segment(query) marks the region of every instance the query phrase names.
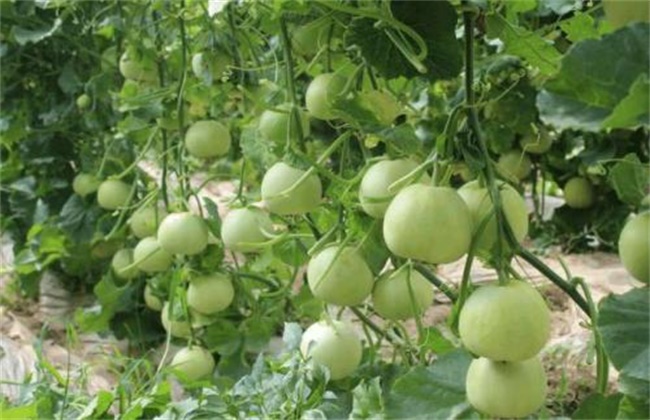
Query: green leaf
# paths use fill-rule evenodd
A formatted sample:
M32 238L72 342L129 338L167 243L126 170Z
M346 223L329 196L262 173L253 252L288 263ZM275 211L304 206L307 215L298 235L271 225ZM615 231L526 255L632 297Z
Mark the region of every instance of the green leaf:
M84 409L80 415L79 413L78 419L82 419L99 418L107 412L111 405L114 399L112 393L101 389Z
M371 271L377 276L384 267L388 258L390 257L390 253L384 241L383 237L382 224L375 219L371 219L367 217L356 217L350 216L350 225L348 233L358 237L361 242L361 246L360 250Z
M606 127L605 122L613 112L614 115L608 124L619 125L623 122L634 121L634 126L638 126L641 113L647 114L647 104L643 107L643 79L639 79L642 74L647 73L650 62L650 25L640 23L631 25L597 40L587 40L574 45L562 60L560 72L544 86L537 99L537 105L543 121L560 129L576 128L591 131L598 131ZM634 104L641 104L641 110L629 108ZM641 83L632 90L632 84ZM625 98L625 103L616 109Z
M634 206L639 206L642 201L650 191L650 166L641 162L636 154L631 153L625 156L611 168L608 179L609 182L616 192L619 199L624 202Z
M255 126L247 126L242 129L240 137L240 145L243 156L255 167L258 168L270 167L271 165L279 160L278 156L273 152L273 146L270 142L265 141L257 134L257 130Z
M380 131L380 135L389 147L389 148L397 152L397 155L402 156L414 154L421 148L421 143L415 132L413 126L406 124L401 124L401 125Z
M227 380L240 378L249 373L250 367L247 363L243 351L237 351L230 355L222 355L217 365L217 369L222 379L227 377Z
M280 258L285 263L293 267L299 267L303 265L308 261L309 257L307 254L307 247L298 238L294 238L279 243L273 246L273 254Z
M631 377L647 381L650 376L650 301L647 288L638 288L621 295L610 295L601 301L597 327L601 334L603 343L612 363L621 373Z
M114 314L113 312L104 310L100 307L93 307L84 309L80 308L76 310L74 317L75 323L82 332L96 332L108 330L111 318Z
M600 394L593 394L585 399L571 417L573 419L615 419L619 409L619 404L623 396L620 394L616 394L607 396Z
M96 205L87 205L83 198L73 193L61 209L59 226L71 237L73 241L78 243L85 242L90 242L95 231L95 226L99 213Z
M13 27L13 32L14 38L19 45L24 45L28 43L37 43L53 35L59 28L63 22L60 18L56 18L51 27L45 27L37 29L28 29L18 26Z
M648 413L650 413L650 406L647 401L645 401L629 397L630 396L624 396L620 402L618 412L616 418L619 419L640 419L644 420L648 419ZM646 392L646 397L648 395Z
M551 11L556 14L561 16L576 10L580 9L582 6L582 0L545 0L540 2L542 7Z
M352 390L353 398L353 407L349 417L349 419L381 419L385 418L384 413L382 397L382 390L379 377L376 377L369 380L363 380Z
M246 351L258 353L266 349L272 336L273 336L276 326L274 320L267 317L250 317L242 323L244 334L244 348Z
M22 420L27 419L38 419L39 417L38 410L39 406L39 402L34 402L30 404L8 408L2 408L2 419L18 419Z
M217 352L222 355L227 356L235 354L242 344L243 340L242 334L233 323L226 320L218 320L207 327L203 338L207 349L211 352Z
M116 284L111 275L106 275L96 284L93 290L103 308L107 309L115 309L119 307L122 299L126 292L129 286L128 285L121 287Z
M521 78L514 87L509 85L507 89L499 89L494 95L498 95L498 99L485 107L486 122L490 127L499 126L491 129L494 131L499 129L506 132L524 134L530 131L531 124L535 123L537 119L537 110L535 102L537 91L526 78ZM502 153L511 149L511 141L506 134L505 136L491 136L490 141L496 140L500 142L507 143L508 146L498 152Z
M430 367L417 366L401 377L396 380L385 401L386 412L387 418L431 419L436 418L455 418L471 409L465 395L465 377L472 359L470 355L464 350L457 350L441 357Z
M314 320L319 318L322 313L323 307L322 301L314 297L306 282L301 285L299 292L295 295L291 297L292 303L295 309L294 316L295 314L296 319L310 319Z
M427 47L428 53L421 63L427 68L424 74L419 73L393 42L386 32L388 30L398 38L409 38L391 28L387 30L385 25L380 27L375 26L376 20L368 18L357 18L350 23L346 37L346 43L358 45L365 59L383 76L389 79L397 78L401 76L410 77L422 76L431 81L456 77L460 72L462 65L462 53L455 34L457 15L453 6L448 1L430 1L408 2L392 1L391 7L394 17L409 26L422 37ZM408 45L415 45L413 41Z
M517 1L512 1L506 2L509 12L520 13L527 12L533 10L537 7L537 0L519 0Z
M435 327L429 327L424 329L424 333L421 337L419 343L421 347L438 355L446 354L456 349L456 348L448 339L443 336L439 330Z
M72 62L68 62L63 68L59 77L57 81L59 86L64 93L68 94L72 94L79 91L83 85L79 77L74 70L74 66Z
M560 28L565 32L567 37L571 42L576 43L588 39L595 39L599 38L601 34L596 27L596 22L589 14L577 12L572 18L564 20L560 23Z
M620 392L634 399L639 399L643 401L647 404L650 403L650 381L648 378L644 379L639 379L630 377L624 374L621 374L618 379L618 388Z
M489 38L499 38L504 44L505 52L522 58L532 66L538 68L543 75L552 75L557 71L561 55L552 44L536 33L508 22L505 18L498 14L492 14L487 16L488 33L487 34Z
M294 351L299 349L303 331L299 324L294 322L286 323L284 325L282 340L284 344L284 350L288 352Z
M130 343L143 345L153 343L157 343L165 337L165 332L160 323L160 313L153 311L138 311L134 309L141 298L141 294L132 293L137 289L133 288L129 288L129 295L123 297L122 300L128 302L113 315L108 326L118 340L128 339Z
M128 134L151 128L151 124L146 120L132 115L128 115L128 116L118 122L116 127L120 133L124 134Z
M208 227L213 236L220 239L221 235L220 231L221 229L221 219L219 215L217 204L213 200L208 197L202 197L204 207L207 211L209 217L205 219Z
M339 96L332 104L332 106L336 111L337 116L353 126L361 129L366 132L372 132L377 131L382 128L382 125L373 112L364 105L363 98L359 95L355 95L350 98Z
M650 125L650 85L647 74L641 74L630 87L629 94L620 101L606 120L601 124L605 128L625 128L634 129L642 126L646 126Z
M121 420L136 420L142 417L145 408L141 405L145 402L140 400L139 400L129 406L126 411L126 412L121 415Z

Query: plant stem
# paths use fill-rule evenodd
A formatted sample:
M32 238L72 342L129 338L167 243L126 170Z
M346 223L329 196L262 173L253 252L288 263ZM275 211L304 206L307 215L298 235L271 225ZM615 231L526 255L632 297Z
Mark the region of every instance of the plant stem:
M415 263L414 266L415 270L419 272L422 275L431 283L442 292L454 303L458 298L456 292L454 291L441 279L427 268L427 267L420 263Z

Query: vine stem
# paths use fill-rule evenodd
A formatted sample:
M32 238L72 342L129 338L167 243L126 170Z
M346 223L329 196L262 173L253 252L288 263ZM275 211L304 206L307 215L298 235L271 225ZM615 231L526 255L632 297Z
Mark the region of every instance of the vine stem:
M380 336L384 336L385 334L383 330L376 324L363 314L358 308L354 307L350 307L350 309L360 320L377 334ZM386 336L387 340L390 337Z
M280 18L281 37L285 62L285 66L287 82L287 88L289 100L292 104L296 104L297 99L294 82L294 77L293 60L291 52L291 41L288 32L287 26L284 18Z
M404 45L404 39L395 37L386 30L387 36L391 37L391 42L397 42L396 46L404 54L406 59L418 69L425 66L421 62L428 54L428 48L425 42L419 34L409 26L393 17L388 5L384 10L380 10L369 8L360 8L337 3L330 1L318 1L320 5L329 9L345 13L355 16L359 16L368 18L383 22L388 26L407 35L416 45L419 51L416 53L411 51L410 46Z
M245 84L246 80L246 73L244 70L243 61L244 63L237 39L237 26L235 22L234 9L233 5L231 5L226 9L227 11L228 24L232 37L232 41L230 44L232 51L235 68L237 68L239 73L239 83ZM214 28L211 20L208 16L208 20L214 38ZM245 94L244 96L243 105L245 111ZM254 53L252 57L258 58Z
M420 263L415 263L414 266L415 270L419 272L425 279L431 283L450 299L454 303L458 297L455 291L454 291L443 281L436 275L425 266Z
M504 222L504 215L499 192L495 180L493 164L489 157L485 140L479 122L475 107L475 95L473 89L473 60L474 56L473 49L474 14L472 10L463 11L465 42L465 83L467 112L470 128L478 141L486 163L485 171L488 191L494 206L498 233L497 238L506 238L507 242L517 254L531 265L567 294L580 308L586 314L591 318L592 315L588 303L578 291L575 286L566 281L530 252L523 247L516 241L508 224ZM503 251L500 239L497 239L497 269L500 283L504 282L503 257ZM463 6L468 7L467 2L463 1Z
M292 106L290 111L288 137L290 140L293 129L297 130L298 146L302 152L306 152L306 148L304 142L304 134L302 128L302 123L300 114L296 106L297 102L297 98L294 81L294 64L291 49L291 40L288 34L286 22L284 18L280 18L281 39L282 41L286 75L289 100ZM289 140L286 146L290 146ZM289 151L290 147L287 147L287 151Z
M168 138L166 130L163 129L161 133L162 145L162 149L165 153L162 153L162 170L160 183L160 187L165 208L168 212L170 210L167 181L168 171L168 157L167 153L168 147ZM164 89L166 82L166 68L164 60L158 60L157 66L159 79L159 86ZM160 35L160 24L159 26L160 17L158 12L154 12L153 14L156 33L156 42L158 50L162 50L162 41Z
M484 171L488 192L494 207L497 229L496 254L496 268L500 284L507 283L504 267L506 263L504 248L501 239L505 237L508 243L514 243L512 236L508 234L502 207L501 196L498 189L493 163L490 158L485 138L482 131L476 110L476 99L473 87L474 83L474 20L475 14L473 10L465 10L463 14L465 45L465 102L469 126L476 140L483 155L485 166ZM467 1L462 1L463 7L469 8Z
M524 260L527 262L567 294L578 306L583 312L591 318L590 308L588 303L578 291L575 286L565 280L556 273L528 250L522 247L517 247L516 253Z
M357 307L352 306L348 308L359 318L362 323L368 327L380 337L386 338L388 342L394 345L403 346L404 344L401 339L396 341L396 337L385 331L369 318Z
M575 280L578 285L580 285L587 300L590 311L591 323L594 339L594 344L596 351L597 378L596 379L598 392L604 395L606 393L609 374L609 364L607 355L605 351L600 332L596 326L598 319L598 311L588 286L583 278L576 278Z
M186 80L187 52L187 42L185 25L183 15L185 8L185 0L180 0L180 12L178 15L178 20L181 43L181 77L178 85L177 96L177 110L179 130L179 139L177 153L177 157L178 169L180 173L178 177L182 196L186 198L186 190L191 188L189 179L185 176L186 174L185 165L183 159L183 149L184 119L184 108L183 99Z

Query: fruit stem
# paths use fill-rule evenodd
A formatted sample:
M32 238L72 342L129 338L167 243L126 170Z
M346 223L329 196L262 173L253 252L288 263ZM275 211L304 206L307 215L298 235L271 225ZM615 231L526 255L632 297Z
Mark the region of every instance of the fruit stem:
M237 191L236 197L232 200L234 202L238 200L244 205L246 204L243 192L245 183L245 181L246 158L244 156L241 161L241 166Z
M133 183L128 197L126 205L119 208L119 214L118 218L116 222L113 226L111 230L104 238L104 240L108 240L112 238L119 230L124 224L124 222L128 213L127 209L129 208L136 194L137 184L137 178Z
M434 187L438 186L438 181L440 169L440 165L437 152L434 155L433 160L433 164L431 180L430 184L433 188Z
M409 262L405 265L407 270L407 283L411 308L413 316L415 320L416 326L418 333L418 342L422 342L425 335L423 326L422 321L422 316L425 311L421 310L417 303L415 293L413 289L412 282L412 271L413 267L411 262Z
M321 275L313 286L312 290L317 290L323 280L330 272L335 263L351 241L353 236L347 236L337 245L338 247L334 256L330 263L327 267L325 271Z
M317 171L316 166L321 166L338 147L346 140L351 136L351 132L346 132L337 138L319 157L316 161L316 164L312 166L298 179L290 186L284 190L273 196L274 197L285 197L290 194L294 191L313 174Z
M432 284L437 288L444 294L454 303L458 298L456 292L449 287L446 283L424 265L420 263L415 263L414 266L415 270L421 274Z
M542 170L541 175L541 186L540 193L541 204L540 202L541 208L541 215L539 219L540 222L543 222L543 216L545 207L546 199L545 201L546 193L546 172Z
M542 222L542 207L540 207L540 196L538 195L540 180L538 173L539 165L536 159L532 163L532 198L534 210L534 220L538 222ZM542 187L543 189L543 182Z
M431 160L427 160L419 165L414 169L402 177L398 179L389 185L387 189L389 193L394 194L398 192L403 188L408 185L421 179L423 174L426 170L426 168L429 164Z
M121 179L130 173L138 164L145 156L151 147L156 136L159 132L159 128L157 126L152 132L143 148L140 153L129 166L125 169L119 174L111 177L113 179Z
M458 317L470 292L471 276L471 269L476 252L477 242L476 238L479 238L494 214L491 211L481 221L473 234L473 237L467 255L463 270L462 277L455 309L451 324L454 330L457 330L458 321Z
M183 274L182 270L176 270L172 278L168 291L169 304L168 304L167 308L163 307L163 310L167 309L167 315L172 322L173 318L173 307L177 293L176 292L183 278ZM170 327L166 332L166 337L164 349L161 359L156 370L155 376L158 377L166 363L170 350L171 350L172 328Z

